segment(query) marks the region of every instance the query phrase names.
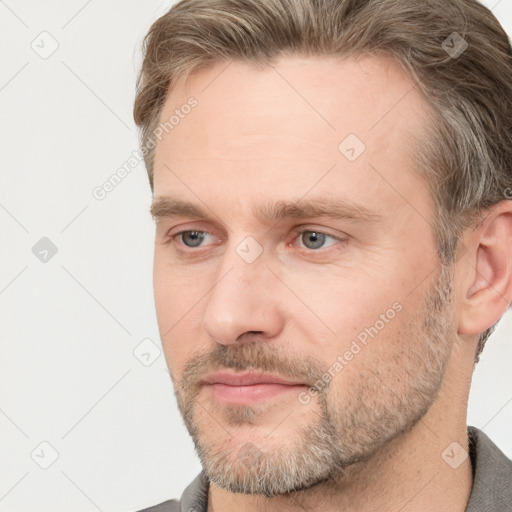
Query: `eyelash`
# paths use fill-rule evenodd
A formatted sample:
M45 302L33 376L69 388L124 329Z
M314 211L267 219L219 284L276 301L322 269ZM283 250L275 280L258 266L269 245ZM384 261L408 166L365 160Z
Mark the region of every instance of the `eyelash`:
M297 231L295 231L293 240L295 240L305 233L312 233L312 232L330 237L338 242L344 242L347 240L321 230L308 228ZM177 238L186 233L195 232L211 235L208 231L197 229L187 229L168 236L164 244L169 244L178 245L176 241ZM337 244L332 244L324 248L314 249L303 248L301 247L298 249L307 254L322 254L322 249L328 249ZM194 248L184 245L185 249L179 249L181 252L190 254L194 252L199 252L198 250L201 246Z

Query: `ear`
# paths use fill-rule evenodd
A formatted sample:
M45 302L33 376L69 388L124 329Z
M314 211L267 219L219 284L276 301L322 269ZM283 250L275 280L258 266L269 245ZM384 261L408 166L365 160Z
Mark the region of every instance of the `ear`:
M485 217L482 223L473 228L465 245L468 249L463 258L457 263L465 267L461 273L465 276L462 280L461 301L458 319L459 321L458 330L459 334L479 335L498 321L504 313L512 300L512 201L502 201L485 211Z

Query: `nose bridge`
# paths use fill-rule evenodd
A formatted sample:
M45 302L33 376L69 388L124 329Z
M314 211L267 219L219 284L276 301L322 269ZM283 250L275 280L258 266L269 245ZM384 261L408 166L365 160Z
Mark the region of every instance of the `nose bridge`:
M248 237L236 246L227 249L223 257L216 280L206 298L206 304L203 316L203 327L212 338L221 343L225 344L235 342L238 337L245 332L252 331L262 332L269 336L275 335L280 329L280 312L274 296L272 296L270 285L273 275L266 267L267 259L260 244L255 240Z

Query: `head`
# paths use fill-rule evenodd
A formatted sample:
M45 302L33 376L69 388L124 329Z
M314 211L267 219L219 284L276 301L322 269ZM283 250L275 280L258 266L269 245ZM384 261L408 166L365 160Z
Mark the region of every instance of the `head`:
M271 496L305 488L341 475L414 427L435 404L448 372L475 365L490 333L510 303L510 201L512 193L512 51L506 34L488 9L473 0L354 1L350 0L182 0L154 24L147 36L134 113L141 130L143 152L155 201L151 211L157 220L154 281L159 328L180 411L211 481L229 490ZM234 405L217 400L202 381L210 372L227 369L274 372L304 386L257 404Z

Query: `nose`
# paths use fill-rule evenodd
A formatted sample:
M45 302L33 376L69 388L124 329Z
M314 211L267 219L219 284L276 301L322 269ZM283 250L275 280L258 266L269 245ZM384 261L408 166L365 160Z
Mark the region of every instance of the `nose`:
M267 267L265 253L261 254L252 264L247 262L232 248L226 252L215 283L211 291L207 296L202 325L209 336L218 343L225 344L240 343L241 336L247 333L257 333L261 337L271 338L277 336L283 328L284 319L278 296L272 291L277 289L277 277Z

